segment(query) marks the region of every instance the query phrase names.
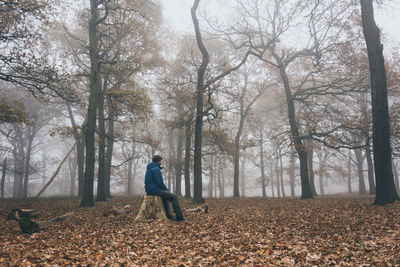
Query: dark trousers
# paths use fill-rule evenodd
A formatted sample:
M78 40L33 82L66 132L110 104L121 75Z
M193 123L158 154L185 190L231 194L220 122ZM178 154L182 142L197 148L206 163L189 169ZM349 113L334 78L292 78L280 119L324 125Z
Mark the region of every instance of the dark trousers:
M170 201L171 202L174 209L174 211L176 215L176 219L179 220L183 220L183 216L179 203L178 199L176 195L166 190L162 190L155 194L161 197L163 202L166 214L169 219L172 219L172 215L171 217L168 201Z

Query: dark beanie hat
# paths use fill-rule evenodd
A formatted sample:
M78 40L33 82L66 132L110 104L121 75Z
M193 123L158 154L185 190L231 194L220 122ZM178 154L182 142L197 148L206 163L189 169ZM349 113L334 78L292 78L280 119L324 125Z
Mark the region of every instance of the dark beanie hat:
M158 155L154 155L152 159L153 162L158 162L162 160L162 157Z

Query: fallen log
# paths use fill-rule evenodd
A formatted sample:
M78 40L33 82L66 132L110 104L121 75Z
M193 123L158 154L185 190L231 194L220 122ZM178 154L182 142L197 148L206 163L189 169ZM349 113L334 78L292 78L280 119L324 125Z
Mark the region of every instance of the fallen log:
M126 205L121 209L119 209L114 206L113 206L108 210L103 212L103 216L106 217L108 217L110 215L118 216L119 215L123 215L127 214L131 212L131 207L130 205Z
M8 214L7 219L10 220L14 220L18 221L20 228L23 233L31 234L39 231L55 223L55 222L68 220L73 218L74 217L74 213L73 212L67 213L61 216L56 217L48 220L36 222L33 221L29 218L36 218L34 217L30 217L32 216L31 212L27 212L22 209L14 209Z
M199 212L208 213L208 205L205 205L201 207L198 207L190 209L186 209L185 212Z
M76 144L76 142L71 148L67 154L65 156L58 166L56 170L52 176L49 180L38 193L36 196L36 198L39 198L40 196L54 180L58 174L65 161L66 161L68 157L73 150Z
M16 208L18 209L13 209L7 216L7 220L17 220L17 216L25 218L36 218L40 215L39 214L37 210L29 209L20 209Z

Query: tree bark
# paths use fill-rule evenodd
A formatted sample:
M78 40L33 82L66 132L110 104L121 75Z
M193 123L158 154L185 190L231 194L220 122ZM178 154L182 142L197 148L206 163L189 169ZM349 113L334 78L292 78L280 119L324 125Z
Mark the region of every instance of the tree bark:
M131 159L128 162L128 169L127 186L127 190L126 190L128 195L131 195L132 193L133 185L132 168L133 164L133 160L132 158L135 153L136 147L136 142L133 142L132 145L132 154L130 155Z
M368 171L369 190L369 194L374 195L376 192L376 190L374 178L374 171L372 158L370 146L371 145L367 144L365 153L367 161Z
M363 161L362 153L360 149L356 149L355 152L357 163L357 169L359 180L359 194L364 195L362 194L367 194L365 185L363 169Z
M71 123L74 129L74 132L76 141L77 151L76 156L78 171L78 197L82 197L83 195L84 174L85 152L85 146L84 137L82 133L82 131L78 131L78 127L75 121L75 119L72 110L71 106L68 102L66 103Z
M347 166L348 170L348 177L347 181L348 193L350 194L352 193L352 189L351 185L352 181L351 177L352 173L351 175L351 169L352 157L351 150L349 150L348 162Z
M289 122L292 141L299 156L300 166L301 190L302 188L301 199L308 199L313 198L313 193L312 195L308 174L308 163L307 152L303 143L301 139L298 126L295 115L295 107L290 85L286 72L282 62L279 62L280 67L279 68L280 72L280 76L283 82L288 110L288 116Z
M213 197L214 179L214 156L213 153L210 157L209 173L210 173L209 177L208 190L208 198L212 198Z
M322 156L321 156L319 160L320 160L319 177L319 184L320 194L323 195L325 194L324 187L324 183L325 167L328 155L328 154L325 150Z
M262 192L262 196L264 199L267 195L266 194L266 185L267 187L265 171L264 155L264 151L263 144L264 143L260 142L260 164L261 178ZM261 140L263 139L261 131L260 130L261 136Z
M244 156L242 156L240 162L240 171L241 169L240 173L241 189L241 196L244 197L245 197L245 162L246 160Z
M217 176L219 191L219 197L221 198L225 197L224 190L225 183L224 182L224 178L222 174L222 167L221 160L219 157L217 166Z
M178 196L182 196L182 185L181 187L182 181L182 165L183 145L183 133L182 128L178 128L178 135L176 156L175 167L175 172L176 176L175 183L176 181L175 190L175 194Z
M127 169L128 168L127 179L127 183L126 187L127 185L126 191L128 195L131 195L132 193L132 173L133 159L131 159L128 161L128 165Z
M373 147L374 165L376 181L376 195L374 205L383 205L394 202L399 199L395 187L392 168L392 162L390 138L390 122L388 108L387 88L385 67L383 53L383 46L380 41L380 33L374 19L374 14L372 0L360 0L362 18L363 30L366 43L369 61L371 86L373 127Z
M204 80L205 72L209 62L209 55L206 48L203 43L200 30L199 24L196 13L200 0L195 0L191 9L191 14L196 36L197 44L201 52L202 56L202 61L197 73L196 98L196 107L195 130L194 153L194 189L193 204L202 204L202 138L203 118L204 114L203 108Z
M270 167L270 171L271 183L271 192L273 199L275 196L275 190L274 192L275 181L274 176L273 163L271 163L269 167Z
M162 199L160 196L146 195L143 199L140 209L134 221L137 222L142 222L146 220L147 219L159 219L163 220L167 222L169 221L166 215Z
M168 136L168 145L170 149L168 151L168 159L169 157L167 168L168 168L167 179L167 185L168 189L172 192L175 192L172 190L176 187L175 186L173 182L173 178L175 167L176 153L174 147L175 146L173 138L173 130L170 130Z
M313 140L308 140L306 141L307 147L307 153L308 169L310 185L311 193L314 195L312 196L317 196L315 185L315 179L313 162L314 152L314 147Z
M105 125L104 112L104 93L107 88L107 76L104 79L102 88L99 88L98 107L97 111L98 113L98 140L99 138L98 147L98 173L97 194L96 201L106 201L107 199L106 195L105 172L105 157L106 143L105 145L106 139Z
M76 180L77 162L77 158L76 154L78 153L75 153L75 157L69 159L69 163L70 181L70 196L73 197L75 196L75 188Z
M2 169L1 187L0 192L1 190L1 198L4 198L4 192L5 180L7 169L7 158L4 158Z
M191 128L191 120L186 121L185 134L185 157L184 161L185 161L184 165L184 169L185 189L185 198L190 198L191 196L190 176L190 163L191 143L191 133L192 135Z
M399 188L399 177L397 169L397 165L394 162L392 158L392 163L394 176L395 180L395 184L397 192L399 192L400 191Z
M28 135L28 141L26 153L25 158L24 171L23 190L23 198L28 198L28 187L30 171L30 162L32 149L32 145L36 132L33 125L33 127L30 127L30 131Z
M91 14L89 22L89 39L90 61L91 65L90 70L90 92L87 116L87 124L85 128L86 159L83 195L80 207L89 207L94 206L93 192L95 160L95 139L96 117L99 94L100 83L99 70L98 40L97 32L98 16L98 4L96 0L90 0L90 14Z
M15 137L15 141L16 143L13 150L14 162L14 173L13 194L13 198L20 198L22 197L23 189L23 176L24 172L25 154L24 152L25 148L25 144L22 132L19 125L14 126L16 136Z
M291 152L290 157L290 162L289 173L290 183L291 197L294 197L295 195L295 168L296 168L294 152Z
M111 189L110 191L111 183L111 168L113 152L114 142L114 126L115 112L114 110L111 96L107 95L108 114L107 135L106 141L107 141L106 151L105 172L105 186L106 196L107 198L111 198Z
M277 158L275 162L275 170L276 184L275 182L277 193L277 197L279 198L281 197L280 182L279 165L279 159Z
M281 187L282 195L283 197L287 196L285 194L284 186L283 173L283 162L280 148L279 150L279 175L280 183L279 183Z

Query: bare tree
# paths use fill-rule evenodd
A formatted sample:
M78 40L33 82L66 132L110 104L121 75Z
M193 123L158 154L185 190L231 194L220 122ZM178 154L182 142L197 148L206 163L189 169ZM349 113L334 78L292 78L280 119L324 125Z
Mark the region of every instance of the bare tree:
M383 53L383 46L380 41L380 34L375 22L372 0L360 0L364 34L367 47L369 61L371 82L372 107L373 125L373 144L376 184L376 197L374 203L376 205L383 205L394 202L400 198L397 194L393 176L390 140L390 124L388 108L386 74Z

